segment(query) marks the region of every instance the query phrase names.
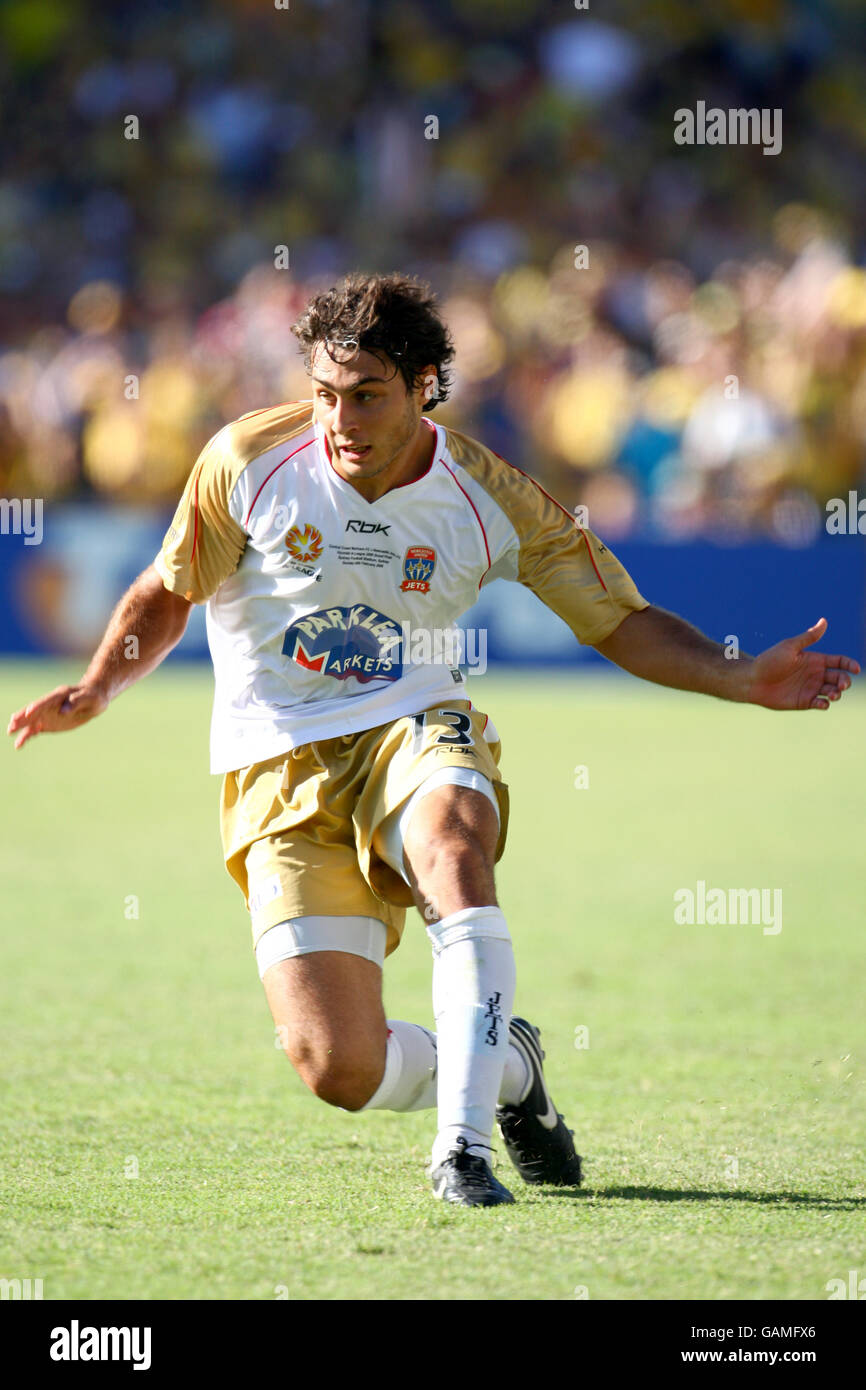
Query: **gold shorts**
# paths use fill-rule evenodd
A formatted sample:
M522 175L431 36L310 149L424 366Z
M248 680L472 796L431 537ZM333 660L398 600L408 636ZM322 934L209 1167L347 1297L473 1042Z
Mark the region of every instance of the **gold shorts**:
M463 699L364 731L303 745L277 757L225 774L221 799L221 831L226 867L242 892L250 912L254 947L263 933L283 920L310 915L377 917L387 926L386 956L398 947L412 895L407 883L376 853L377 833L431 774L450 766L476 770L493 782L500 814L500 831L495 857L498 862L504 849L508 822L508 792L499 772L500 741L485 737L489 719Z

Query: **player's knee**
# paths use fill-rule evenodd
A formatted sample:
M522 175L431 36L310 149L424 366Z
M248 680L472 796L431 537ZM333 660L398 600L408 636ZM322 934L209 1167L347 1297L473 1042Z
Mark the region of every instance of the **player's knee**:
M382 1068L375 1069L371 1066L359 1066L355 1063L347 1065L331 1065L316 1073L309 1084L315 1095L330 1105L349 1111L357 1111L363 1108L373 1095L381 1082Z
M384 1060L366 1056L348 1056L332 1048L325 1051L310 1050L301 1058L293 1062L303 1081L316 1097L335 1107L350 1111L360 1110L376 1091L382 1079Z

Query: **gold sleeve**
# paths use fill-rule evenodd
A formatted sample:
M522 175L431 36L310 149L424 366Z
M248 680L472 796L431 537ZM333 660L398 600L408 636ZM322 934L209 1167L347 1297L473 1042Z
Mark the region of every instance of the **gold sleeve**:
M520 539L518 580L531 590L568 625L582 645L595 645L611 634L629 613L649 607L648 600L642 597L630 575L613 553L590 529L578 527L572 517L526 475L518 474L533 491L516 486L511 518Z
M223 430L212 438L201 453L190 475L173 519L154 564L167 590L180 594L193 603L204 603L236 569L246 544L246 534L229 512L229 497L246 462L236 458L229 444L229 431Z
M512 532L506 556L491 555L493 572L519 580L565 622L583 645L594 645L611 634L628 614L648 607L625 568L591 530L578 527L573 518L528 475L470 437L449 428L447 435L452 456L507 518ZM514 569L514 532L519 546Z

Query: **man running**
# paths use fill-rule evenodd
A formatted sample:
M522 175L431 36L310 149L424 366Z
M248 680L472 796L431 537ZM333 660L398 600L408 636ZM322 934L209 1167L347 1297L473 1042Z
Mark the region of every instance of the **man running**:
M513 1015L515 967L510 934L495 894L494 867L505 845L509 798L499 770L500 742L490 719L471 705L458 664L435 659L483 586L498 577L523 583L568 624L578 639L628 671L655 683L777 709L826 709L849 687L857 662L807 649L825 633L825 621L753 658L726 659L724 650L681 619L648 604L613 554L530 478L474 439L432 423L428 414L447 396L453 347L429 288L408 277L352 275L313 299L294 328L312 378L312 399L254 412L224 427L199 455L159 554L121 601L81 682L61 687L11 716L18 749L36 734L76 728L101 713L126 686L155 668L182 637L192 604L204 603L216 684L211 739L212 771L224 774L220 823L226 864L248 904L258 969L286 1054L316 1097L347 1110L439 1108L430 1169L435 1196L458 1205L487 1206L514 1201L488 1163L494 1120L519 1175L528 1183L579 1184L580 1160L545 1083L538 1028ZM384 1017L382 962L400 943L407 905L420 910L432 945L435 1030ZM125 638L138 637L139 661L127 661Z

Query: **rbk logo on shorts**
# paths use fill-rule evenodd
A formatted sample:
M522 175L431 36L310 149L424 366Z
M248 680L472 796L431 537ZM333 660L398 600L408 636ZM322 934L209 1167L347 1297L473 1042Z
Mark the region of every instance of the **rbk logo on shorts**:
M359 604L350 607L333 607L308 614L291 625L286 631L281 651L304 668L342 680L353 677L363 683L374 680L397 680L403 675L401 626L395 620L367 605Z
M403 563L404 580L400 585L401 592L409 590L426 593L430 588L430 581L435 567L436 559L435 549L424 546L412 546L407 549Z

